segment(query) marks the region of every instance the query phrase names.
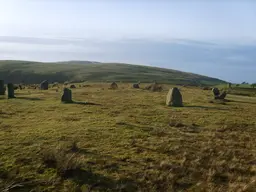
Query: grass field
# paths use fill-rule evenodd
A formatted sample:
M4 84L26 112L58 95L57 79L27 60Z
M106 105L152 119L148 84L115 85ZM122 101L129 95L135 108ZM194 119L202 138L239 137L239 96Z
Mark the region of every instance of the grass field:
M164 92L152 92L140 89L132 89L130 84L119 84L118 90L110 90L108 84L91 83L89 87L79 87L72 89L74 101L95 103L100 105L70 104L64 104L60 103L61 87L57 93L56 88L45 91L25 89L16 91L17 99L0 98L0 191L65 191L163 191L221 191L225 192L242 191L254 192L256 187L256 116L256 97L234 96L228 95L229 102L223 103L210 103L212 92L193 87L180 87L185 107L179 108L165 107L165 99L167 92L171 85L164 85Z

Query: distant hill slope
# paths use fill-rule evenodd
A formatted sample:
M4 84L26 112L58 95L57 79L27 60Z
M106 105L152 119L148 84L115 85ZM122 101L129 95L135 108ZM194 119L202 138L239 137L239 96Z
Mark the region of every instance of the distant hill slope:
M135 82L139 81L144 82L149 82L156 81L160 83L167 83L191 85L211 85L225 83L224 81L217 79L190 73L187 73L175 70L152 67L137 65L110 63L103 63L87 61L73 61L50 63L23 61L0 61L0 79L6 80L4 82L21 83L21 82L28 83L39 83L46 79L50 82L79 81L93 81L97 82L101 81L112 81Z

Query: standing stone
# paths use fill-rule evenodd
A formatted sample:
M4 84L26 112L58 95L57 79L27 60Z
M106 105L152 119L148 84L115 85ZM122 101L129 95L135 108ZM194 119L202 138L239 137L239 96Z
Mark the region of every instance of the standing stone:
M70 89L66 88L64 88L63 92L64 90L62 97L61 96L61 101L65 103L72 103L73 102L72 99L72 91Z
M8 83L7 85L8 91L8 98L15 98L14 93L14 85L12 83Z
M182 107L183 105L182 96L178 88L177 87L173 87L175 88L170 89L167 95L166 100L166 105L169 106L178 107Z
M223 93L219 95L218 99L223 99L224 100L227 94L225 90Z
M137 84L133 84L133 88L139 89L140 88L138 82Z
M4 80L0 80L0 95L5 95L5 89L4 84Z
M40 88L42 90L48 90L48 88L49 84L47 80L46 80L42 82L41 81Z
M228 83L228 88L232 88L232 84L230 83Z
M110 86L111 89L117 89L118 87L118 86L114 81Z
M220 95L220 92L218 88L213 88L212 91L214 95L215 99L216 98Z

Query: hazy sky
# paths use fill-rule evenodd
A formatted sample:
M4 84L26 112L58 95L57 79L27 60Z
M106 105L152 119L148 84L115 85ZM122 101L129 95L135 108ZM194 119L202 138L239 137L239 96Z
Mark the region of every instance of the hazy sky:
M215 43L219 45L234 48L231 46L255 46L250 51L256 51L256 7L256 1L252 0L182 0L88 0L0 0L0 59L62 60L71 59L87 59L76 54L76 49L88 56L88 59L100 60L104 60L104 57L100 57L100 53L104 52L101 41L115 42L126 40L143 39L151 42L160 42L164 43L179 39ZM117 57L113 53L113 57L108 54L108 60L125 62L130 61L139 62L143 64L150 64L189 71L195 72L196 61L193 61L193 67L189 66L189 62L186 65L174 64L171 59L157 64L157 58L153 63L147 60L131 58ZM198 67L204 66L205 70L199 72L212 76L223 77L216 73L212 72L214 65L211 57L211 62L199 63ZM248 54L238 56L233 68L237 68L237 61L242 59L246 66L245 60L250 60L250 69L256 73L256 60L254 65L251 64L251 60L255 58ZM228 80L239 80L246 79L249 81L256 81L255 76L251 75L243 77L242 75L233 77L230 71ZM34 37L38 39L31 46L31 41L26 43L26 38L20 39L23 37ZM70 57L61 57L63 49L70 52ZM232 62L224 66L226 62L222 62L221 66L232 68ZM146 55L145 51L137 49L139 55L140 51ZM180 54L181 58L188 56ZM83 40L83 43L75 43ZM53 57L54 53L59 57ZM46 55L40 57L44 52ZM169 51L164 51L167 55ZM47 42L42 43L43 39ZM48 42L52 40L52 44ZM37 53L34 49L38 49ZM88 55L92 53L95 55Z

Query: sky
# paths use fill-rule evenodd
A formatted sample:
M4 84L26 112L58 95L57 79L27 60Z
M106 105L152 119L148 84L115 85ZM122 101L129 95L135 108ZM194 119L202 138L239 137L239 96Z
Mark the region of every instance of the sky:
M19 59L45 61L82 60L88 60L112 62L128 62L136 64L150 65L187 71L215 77L234 82L247 81L256 83L256 1L252 0L163 0L87 0L0 0L0 59Z

